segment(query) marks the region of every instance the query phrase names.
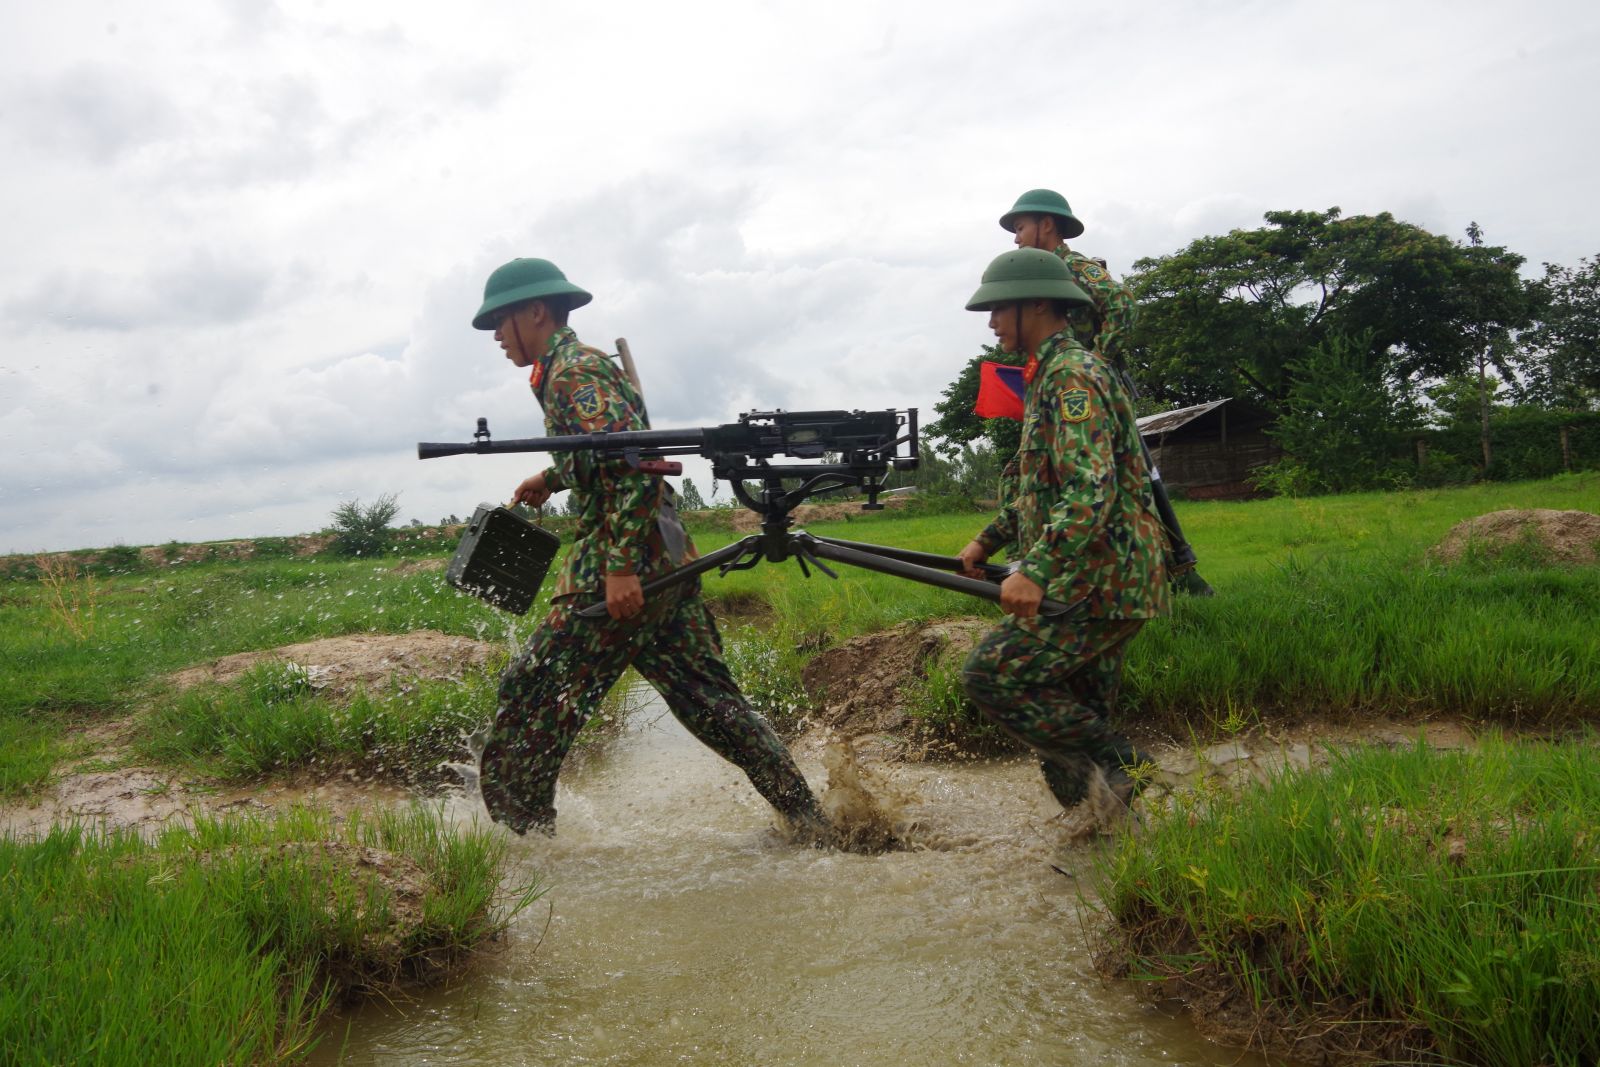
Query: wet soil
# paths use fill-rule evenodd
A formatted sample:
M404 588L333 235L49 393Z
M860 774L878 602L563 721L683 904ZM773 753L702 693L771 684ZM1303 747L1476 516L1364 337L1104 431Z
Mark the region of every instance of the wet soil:
M994 623L973 617L927 623L904 623L886 630L851 639L810 659L801 676L813 704L812 719L837 735L854 738L902 735L913 725L911 713L914 690L936 664L956 668L978 640ZM899 745L902 756L914 750Z
M0 804L0 832L23 836L44 833L54 824L73 822L102 827L152 832L173 821L189 820L195 812L266 811L311 801L338 815L373 804L401 804L409 795L404 789L345 770L319 776L305 774L241 786L221 786L164 769L133 765L129 759L133 717L90 722L73 738L76 755L61 775L37 797ZM502 646L425 630L404 634L356 634L229 656L172 674L168 680L178 690L204 683L228 684L264 660L291 663L304 667L313 688L338 700L360 688L373 689L417 679L458 679L503 653Z

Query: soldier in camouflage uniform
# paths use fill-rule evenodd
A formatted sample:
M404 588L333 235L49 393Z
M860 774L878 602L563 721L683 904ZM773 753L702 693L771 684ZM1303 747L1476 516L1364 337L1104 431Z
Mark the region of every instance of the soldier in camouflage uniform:
M1146 619L1167 614L1169 607L1162 539L1130 396L1102 357L1077 341L1067 316L1089 300L1061 259L1036 249L1005 253L992 262L967 308L990 311L990 324L1005 348L1027 354L1017 493L994 520L960 553L970 575L999 548L1020 544L1020 567L1001 586L1001 606L1010 616L978 644L964 666L965 691L984 714L1040 755L1048 786L1065 807L1081 802L1096 764L1123 801L1131 800L1137 781L1127 770L1143 759L1109 723L1117 697L1126 645ZM1077 606L1065 620L1040 617L1037 607L1044 596Z
M1118 365L1122 359L1124 343L1131 334L1138 310L1132 292L1110 275L1103 263L1071 250L1065 241L1081 236L1085 228L1063 196L1053 190L1038 189L1025 192L1000 220L1000 226L1015 235L1015 244L1022 248L1035 248L1054 253L1066 263L1076 284L1090 297L1090 304L1072 308L1067 316L1070 328L1081 345ZM1018 458L1011 459L1003 470L999 490L999 501L1003 507L1014 497L1017 488ZM1006 546L1009 555L1015 555L1022 546Z
M1023 193L1009 212L1001 217L1000 225L1015 235L1015 244L1021 248L1034 248L1052 252L1066 263L1077 285L1089 296L1091 303L1074 309L1068 316L1069 327L1081 345L1119 366L1137 316L1137 304L1130 290L1115 279L1100 261L1085 256L1069 248L1066 242L1083 234L1084 226L1073 214L1064 196L1046 188Z
M564 755L594 708L630 664L661 693L675 717L698 739L745 772L762 796L797 827L818 835L827 827L815 797L772 727L745 702L722 657L718 630L693 581L644 597L641 582L665 573L696 554L672 510L672 490L662 477L635 470L625 462L579 452L555 455L552 466L520 483L511 502L540 507L554 491L569 490L579 503L575 534L543 624L502 676L498 711L480 760L480 787L491 817L521 834L531 829L553 833L555 784ZM516 259L494 271L472 326L491 331L514 366L531 369L530 385L545 414L547 436L648 429L641 397L609 356L581 343L566 323L568 312L592 299L546 259ZM610 619L585 622L572 609L603 594Z

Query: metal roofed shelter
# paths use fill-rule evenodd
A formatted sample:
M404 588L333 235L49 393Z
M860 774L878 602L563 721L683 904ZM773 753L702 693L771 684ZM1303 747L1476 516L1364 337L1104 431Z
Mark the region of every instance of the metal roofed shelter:
M1136 423L1167 487L1190 499L1241 499L1260 495L1248 482L1249 473L1256 467L1281 459L1281 447L1264 433L1274 420L1270 412L1253 402L1236 398L1228 398L1143 417Z

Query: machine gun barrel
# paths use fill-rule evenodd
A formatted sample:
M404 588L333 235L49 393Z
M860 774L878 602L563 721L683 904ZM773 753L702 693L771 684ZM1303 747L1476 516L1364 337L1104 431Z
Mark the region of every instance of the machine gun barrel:
M915 469L917 459L915 410L862 411L750 412L740 416L739 422L716 426L669 430L633 430L492 441L486 419L479 418L472 442L419 442L418 459L467 454L592 451L603 456L651 457L698 454L715 459L722 456L735 467L782 455L815 460L832 453L853 468ZM906 455L899 455L899 446L907 445Z
M706 431L701 429L626 431L513 439L492 441L479 422L481 437L468 443L418 442L418 459L425 459L464 454L479 454L594 451L614 454L635 451L663 454L685 454L699 451L704 446Z

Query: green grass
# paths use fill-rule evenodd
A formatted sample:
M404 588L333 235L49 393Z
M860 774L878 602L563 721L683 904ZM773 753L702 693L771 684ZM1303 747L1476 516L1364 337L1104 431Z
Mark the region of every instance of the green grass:
M421 785L439 778L441 762L464 755L463 738L482 725L496 704L495 678L489 670L466 671L460 681L421 680L379 695L363 691L339 702L313 692L305 671L292 664L268 660L246 672L234 685L203 684L157 704L143 715L133 749L140 760L195 769L222 779L248 779L285 771L355 769L367 774Z
M1446 566L1427 563L1424 553L1462 519L1515 506L1600 512L1600 476L1588 474L1533 483L1295 500L1180 504L1180 517L1217 597L1176 597L1172 617L1148 624L1130 648L1123 699L1127 711L1184 736L1239 716L1370 713L1466 715L1514 725L1571 723L1600 711L1600 567L1558 568L1529 553ZM887 577L841 567L841 579L803 578L793 564L764 564L751 571L705 581L709 595L763 596L775 611L774 628L789 644L814 647L904 621L960 614L999 615L980 601ZM815 532L954 555L982 526L983 516L878 516L810 527Z
M149 681L164 673L227 654L352 633L433 629L491 640L525 637L541 616L542 606L516 620L444 585L438 572L395 575L393 562L265 561L174 565L156 573L97 580L101 589L91 635L80 641L53 624L43 591L35 582L6 582L0 608L0 663L9 683L0 694L0 712L85 709L126 710L137 703Z
M1600 567L1557 569L1531 557L1444 567L1427 564L1423 554L1459 520L1511 506L1600 511L1600 476L1589 474L1531 483L1295 500L1179 504L1180 515L1216 598L1178 598L1173 616L1148 625L1130 649L1124 698L1127 711L1181 735L1242 715L1388 711L1399 714L1464 714L1516 725L1590 719L1600 707ZM236 769L302 765L319 757L387 766L394 758L373 745L435 741L473 716L487 720L491 700L478 682L467 705L427 691L409 703L379 693L352 714L358 724L306 721L316 701L226 701L214 694L177 700L163 695L160 679L169 672L224 655L342 634L432 629L520 647L543 617L546 601L514 618L446 587L439 572L396 573L396 559L342 561L275 559L187 564L97 579L91 629L81 640L56 622L40 584L19 578L0 584L0 792L11 795L37 789L61 755L59 737L67 723L155 706L152 724L176 727L177 704L209 741L152 738L146 751L200 762L222 756ZM786 562L702 580L712 603L769 608L762 622L729 644L738 676L765 711L780 719L800 705L799 671L808 657L833 643L905 621L969 614L998 618L994 606L953 593L843 566L836 581ZM810 526L816 532L954 555L983 526L982 514L897 514L892 511ZM281 716L281 755L220 739L218 721L235 715L262 723ZM712 528L695 532L702 552L730 542L735 534ZM926 695L935 706L949 694Z
M1287 772L1267 786L1236 796L1205 792L1175 795L1173 810L1102 858L1101 895L1121 933L1112 953L1119 971L1156 981L1172 980L1199 998L1230 992L1257 1013L1240 1025L1239 1037L1277 1034L1286 1042L1316 1034L1318 1045L1282 1050L1308 1057L1315 1049L1377 1052L1390 1061L1502 1064L1594 1064L1600 1054L1600 911L1600 752L1593 745L1510 744L1490 740L1471 752L1441 753L1419 746L1400 750L1361 750L1338 756L1326 772Z
M170 829L150 843L129 832L101 834L79 826L59 827L39 841L0 840L0 1060L9 1064L256 1064L301 1062L310 1046L317 1016L349 993L390 989L399 980L432 977L473 946L497 935L511 916L539 893L533 885L502 894L503 839L488 834L447 832L427 810L393 811L335 827L324 813L301 808L274 819L200 818L192 829ZM373 873L380 863L410 883L409 893Z

